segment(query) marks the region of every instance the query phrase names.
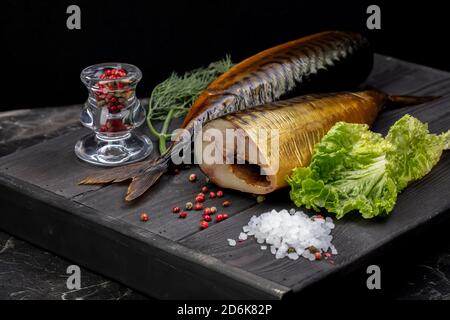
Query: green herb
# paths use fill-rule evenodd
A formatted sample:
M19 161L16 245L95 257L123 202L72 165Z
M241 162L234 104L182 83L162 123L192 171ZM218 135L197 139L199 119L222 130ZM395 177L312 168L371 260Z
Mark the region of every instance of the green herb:
M341 122L336 124L315 147L313 156L310 166L305 168L296 168L287 180L291 187L290 197L298 207L302 205L318 211L320 207L337 214L337 218L341 218L347 213L354 210L358 210L364 218L372 218L376 216L386 214L393 210L397 199L397 194L406 187L408 183L421 178L428 173L439 160L443 150L448 149L450 131L441 135L429 134L427 125L410 116L406 115L394 124L385 139L379 134L370 131L367 125L345 123Z
M208 66L204 68L200 68L187 72L181 76L176 73L172 73L170 77L154 87L150 97L147 118L147 124L151 134L159 139L159 148L161 155L167 151L166 146L166 141L170 136L168 129L172 119L184 116L196 99L216 77L230 69L233 65L229 56L227 56L223 59L212 63ZM160 133L155 128L152 121L164 121Z

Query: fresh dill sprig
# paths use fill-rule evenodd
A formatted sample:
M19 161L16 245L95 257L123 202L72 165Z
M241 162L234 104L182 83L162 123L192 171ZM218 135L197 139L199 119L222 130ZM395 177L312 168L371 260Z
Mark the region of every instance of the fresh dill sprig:
M201 93L216 77L230 69L233 65L230 56L227 55L224 59L211 63L206 67L197 69L187 72L181 76L174 72L171 76L159 84L155 86L150 96L147 117L147 124L151 134L159 139L159 150L162 155L166 152L166 139L171 136L167 132L172 119L184 116L189 110L192 104ZM163 121L161 132L158 132L153 126L152 121Z

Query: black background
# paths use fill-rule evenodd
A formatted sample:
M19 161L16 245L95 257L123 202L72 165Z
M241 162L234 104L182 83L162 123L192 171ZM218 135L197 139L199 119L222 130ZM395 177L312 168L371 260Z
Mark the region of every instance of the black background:
M2 89L1 110L82 103L88 94L78 78L83 67L100 62L119 61L135 64L143 70L144 77L138 89L139 97L148 96L153 86L164 79L174 70L182 72L218 59L229 53L235 62L268 47L315 32L331 29L358 31L364 33L371 41L376 51L385 54L450 71L449 52L447 42L449 11L445 9L445 1L389 1L323 1L313 0L233 1L229 0L193 1L135 1L131 0L111 1L34 1L8 0L1 3L1 19ZM66 26L66 9L72 3L81 7L82 30L68 30ZM382 30L367 30L366 25L368 4L378 4L381 8Z

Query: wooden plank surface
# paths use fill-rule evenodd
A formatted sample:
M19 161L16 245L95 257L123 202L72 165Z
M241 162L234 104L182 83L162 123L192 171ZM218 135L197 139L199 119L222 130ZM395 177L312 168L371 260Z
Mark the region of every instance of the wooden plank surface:
M248 240L233 247L228 246L226 238L237 238L242 226L246 224L252 215L275 209L293 207L285 190L274 193L262 204L257 204L253 196L227 190L226 199L232 200L232 206L227 208L230 218L203 231L199 231L200 212L192 212L186 220L179 219L169 211L172 206L183 206L186 201L191 201L205 182L205 178L196 166L177 175L167 175L142 198L130 204L123 201L126 184L101 187L95 186L78 186L77 182L86 175L100 169L81 162L73 155L73 147L77 139L88 132L82 129L0 159L0 176L4 187L20 194L22 188L31 188L34 192L29 197L39 197L41 192L56 198L54 206L63 207L69 205L71 209L62 210L91 222L90 228L84 228L83 232L95 232L95 225L113 232L127 235L122 241L144 241L146 246L159 245L168 247L167 257L158 255L158 259L167 259L177 273L183 274L172 258L181 252L168 250L173 245L199 256L192 265L199 263L210 277L216 272L232 283L229 288L241 288L245 277L251 278L255 285L246 294L256 294L263 286L273 287L267 295L278 299L291 290L296 292L327 276L349 267L408 231L444 215L450 209L450 157L447 152L429 175L408 187L399 197L397 205L390 217L369 221L353 216L338 222L334 234L334 242L339 251L333 264L325 261L311 262L301 259L293 261L287 259L275 260L269 251L261 251L254 240ZM450 129L450 74L445 72L377 55L375 69L366 84L393 94L443 95L442 98L425 105L386 111L381 114L374 125L373 130L383 133L404 114L408 113L428 123L432 132L441 132ZM138 288L152 295L163 297L174 297L176 289L194 296L193 289L170 283L167 290L159 290L156 277L162 264L147 262L149 278L156 282L147 289ZM77 260L100 272L103 265L85 259L82 255L93 256L81 251L74 257L49 241L38 243L72 259ZM115 270L107 271L107 275L117 278L132 287L139 286L138 280L119 274L130 268L136 272L141 268L125 264ZM239 276L229 278L220 267L213 269L222 264L239 271ZM147 223L139 222L139 213L143 211L150 212L151 220ZM200 178L197 183L187 183L187 176L194 171ZM121 258L113 251L114 247L122 248L119 243L109 248L101 247L114 256L114 261ZM198 292L213 284L207 281L197 287ZM10 232L21 232L20 228L9 223ZM221 198L207 204L220 207ZM8 199L11 206L17 205L15 199ZM67 241L62 233L58 241ZM193 277L185 283L195 282ZM35 223L39 224L39 219L34 219ZM37 218L41 213L35 212Z

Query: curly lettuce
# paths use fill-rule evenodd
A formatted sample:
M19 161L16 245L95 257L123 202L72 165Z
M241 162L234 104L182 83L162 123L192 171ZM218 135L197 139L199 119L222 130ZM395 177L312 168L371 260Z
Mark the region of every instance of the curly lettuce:
M298 206L304 205L317 211L324 207L328 212L334 212L339 220L347 213L354 210L359 211L364 218L371 218L391 212L395 205L398 193L406 187L409 182L419 179L428 173L434 165L438 162L443 150L448 147L449 133L440 135L430 134L427 125L410 116L406 115L392 126L385 139L379 133L370 132L368 125L339 122L333 127L315 147L311 163L308 167L294 169L291 176L287 177L287 181L291 187L290 196L293 202Z
M440 158L443 150L448 149L448 144L450 135L450 131L440 135L430 134L428 130L428 125L409 115L405 115L391 127L385 139L394 146L394 151L389 154L390 162L392 166L391 170L396 179L399 191L403 190L410 182L421 178L431 171L432 168L436 165Z

